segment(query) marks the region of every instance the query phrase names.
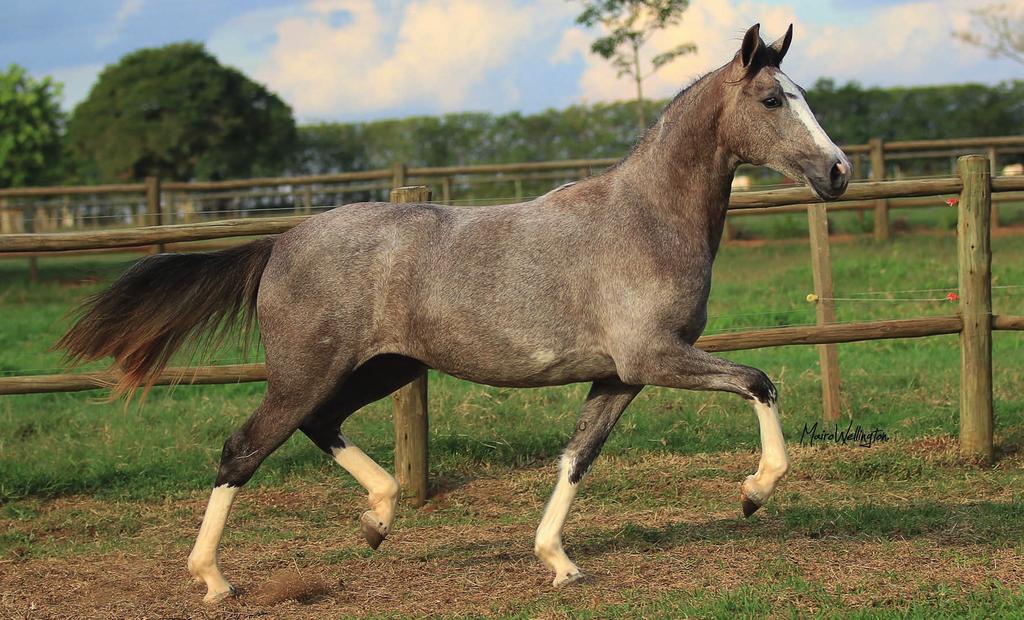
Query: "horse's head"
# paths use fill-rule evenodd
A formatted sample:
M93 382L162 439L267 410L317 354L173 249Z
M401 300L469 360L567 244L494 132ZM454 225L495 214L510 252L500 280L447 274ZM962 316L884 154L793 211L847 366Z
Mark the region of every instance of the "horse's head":
M743 162L768 166L790 177L806 182L821 199L830 200L839 197L846 190L851 170L849 160L821 128L805 100L803 90L778 68L792 41L792 24L785 35L769 46L764 45L759 33L759 25L754 25L745 34L741 48L731 63L726 66L725 105L719 131L724 146Z

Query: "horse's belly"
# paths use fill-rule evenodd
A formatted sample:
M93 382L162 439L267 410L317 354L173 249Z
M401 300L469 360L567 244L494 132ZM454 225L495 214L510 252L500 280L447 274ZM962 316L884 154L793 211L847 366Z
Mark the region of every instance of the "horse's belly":
M593 381L615 375L615 367L611 358L595 350L583 349L561 349L541 347L530 350L503 350L453 347L449 346L436 355L429 355L426 363L436 369L459 378L483 384L507 387L536 387Z

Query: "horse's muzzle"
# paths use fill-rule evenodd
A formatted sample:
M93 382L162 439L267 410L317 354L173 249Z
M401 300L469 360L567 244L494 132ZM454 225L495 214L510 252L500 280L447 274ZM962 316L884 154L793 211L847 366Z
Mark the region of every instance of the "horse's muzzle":
M839 158L834 161L830 167L827 178L823 177L811 176L808 177L808 182L814 192L823 200L834 200L840 197L847 189L851 173L851 167L849 162L844 158Z

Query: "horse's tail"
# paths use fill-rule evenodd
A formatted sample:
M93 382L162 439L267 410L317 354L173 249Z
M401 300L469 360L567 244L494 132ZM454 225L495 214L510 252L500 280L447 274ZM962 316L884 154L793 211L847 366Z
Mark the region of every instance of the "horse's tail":
M188 342L197 350L203 346L217 346L237 324L246 336L251 333L259 284L274 244L274 238L266 238L222 251L181 254L159 254L139 260L107 289L86 300L80 307L77 321L53 348L65 350L66 360L75 364L112 356L122 373L113 387L112 396L130 395L140 386L150 387L176 351Z

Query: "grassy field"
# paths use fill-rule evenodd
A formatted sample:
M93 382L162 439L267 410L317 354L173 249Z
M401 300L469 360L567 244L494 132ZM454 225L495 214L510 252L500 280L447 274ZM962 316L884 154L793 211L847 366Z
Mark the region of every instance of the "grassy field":
M566 531L567 550L593 578L578 587L554 591L532 555L532 534L554 479L553 462L573 427L586 386L527 390L493 389L431 374L431 473L438 495L425 509L400 511L395 533L376 555L363 548L356 523L363 499L354 483L301 436L295 436L267 461L238 501L222 551L225 570L243 595L218 612L200 608L201 590L188 582L183 563L200 520L223 440L259 403L262 384L154 389L143 406L102 402L100 392L0 397L0 568L0 616L57 617L289 616L302 617L449 615L453 616L592 617L851 615L855 617L1010 616L1024 603L1024 506L1020 446L1024 445L1024 337L1003 331L994 336L996 425L1000 459L994 467L965 466L956 458L959 356L956 336L841 345L844 414L858 426L884 431L890 440L870 447L800 445L803 428L821 418L816 349L810 346L730 353L726 357L764 369L780 387L783 428L794 453L794 468L770 506L747 522L739 518L738 483L757 466L757 424L747 403L734 396L645 389L624 416L583 489ZM883 247L862 239L832 245L837 296L889 300L839 302L840 321L937 315L956 311L950 302L900 300L943 297L956 289L956 241L948 234L904 236ZM28 286L24 260L0 260L0 374L49 373L60 369L59 356L46 350L61 333L68 308L123 270L130 257L115 255L40 260L40 283ZM814 322L808 252L805 242L741 243L725 246L716 265L707 333ZM995 312L1024 315L1024 236L994 238ZM393 442L389 403L382 401L347 422L346 433L388 468ZM308 591L302 602L275 603L267 577L282 569L298 571ZM241 361L236 351L223 351L213 361ZM863 292L937 290L869 296Z

